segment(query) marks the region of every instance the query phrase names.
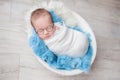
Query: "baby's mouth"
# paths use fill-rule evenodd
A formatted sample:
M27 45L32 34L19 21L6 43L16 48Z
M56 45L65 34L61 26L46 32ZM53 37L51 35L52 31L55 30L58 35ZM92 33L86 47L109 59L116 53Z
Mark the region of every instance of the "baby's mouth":
M44 40L46 40L50 38L52 36L49 35L45 37Z

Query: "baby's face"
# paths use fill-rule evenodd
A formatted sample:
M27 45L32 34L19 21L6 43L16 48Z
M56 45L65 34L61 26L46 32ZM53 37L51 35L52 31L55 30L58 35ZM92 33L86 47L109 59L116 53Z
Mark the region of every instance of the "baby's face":
M33 24L37 33L38 33L39 37L43 39L44 40L49 39L54 33L56 29L52 21L51 17L47 15L44 15L42 16L36 20L32 22L34 23Z

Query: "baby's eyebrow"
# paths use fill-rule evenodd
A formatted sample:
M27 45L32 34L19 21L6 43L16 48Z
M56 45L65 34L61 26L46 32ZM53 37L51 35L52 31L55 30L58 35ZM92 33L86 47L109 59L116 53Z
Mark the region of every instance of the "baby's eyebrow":
M37 24L36 26L38 29L42 29L43 27L41 25Z
M38 28L38 30L43 30L45 28Z
M47 26L45 27L47 28L44 28L44 27L37 24L36 26L36 30L37 28L38 30L41 29L45 29L52 26L54 26L54 23L52 23Z

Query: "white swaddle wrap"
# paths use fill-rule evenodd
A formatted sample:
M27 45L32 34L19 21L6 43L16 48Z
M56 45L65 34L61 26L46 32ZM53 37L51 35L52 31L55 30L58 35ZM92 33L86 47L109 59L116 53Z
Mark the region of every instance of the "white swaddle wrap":
M55 31L54 35L53 36L46 40L44 40L45 43L51 51L53 51L56 55L60 56L58 55L65 55L73 57L80 57L84 56L88 49L88 45L89 45L87 37L82 33L72 29L70 29L64 26L59 24L59 23L54 24L58 27L59 27L59 29Z

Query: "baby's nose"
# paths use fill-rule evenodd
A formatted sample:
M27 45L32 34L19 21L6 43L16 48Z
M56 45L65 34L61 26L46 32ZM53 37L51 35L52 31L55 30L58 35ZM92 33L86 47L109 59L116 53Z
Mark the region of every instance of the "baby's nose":
M49 33L48 32L47 30L44 30L44 33L45 35Z

